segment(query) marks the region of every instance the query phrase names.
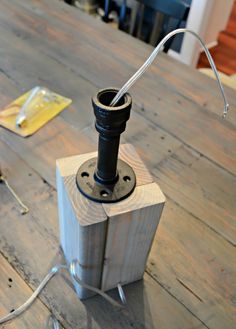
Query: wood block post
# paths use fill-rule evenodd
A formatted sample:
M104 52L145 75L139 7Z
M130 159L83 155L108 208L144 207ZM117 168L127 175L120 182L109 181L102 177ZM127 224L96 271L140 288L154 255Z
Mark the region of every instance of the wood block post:
M82 281L105 291L117 287L118 283L122 285L141 279L144 273L147 259L165 202L165 198L159 187L154 181L133 147L129 144L120 145L119 158L128 163L135 171L137 183L134 192L125 200L115 203L97 203L90 200L81 194L76 185L76 173L81 164L87 160L97 156L96 152L65 158L57 160L57 177L58 203L60 227L60 241L67 263L77 258L79 265L77 274ZM79 298L84 299L94 294L81 287L75 282L75 288Z

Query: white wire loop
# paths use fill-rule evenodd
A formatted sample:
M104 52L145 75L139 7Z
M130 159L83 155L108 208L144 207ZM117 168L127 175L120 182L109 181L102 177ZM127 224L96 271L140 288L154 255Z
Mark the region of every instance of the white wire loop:
M26 311L32 304L48 283L60 270L65 269L69 270L71 275L80 286L96 293L101 296L114 306L119 308L123 308L123 306L112 298L107 294L101 290L97 288L91 286L87 284L80 280L76 273L76 267L79 263L78 260L74 260L69 264L69 268L65 265L60 264L53 267L50 271L45 277L27 301L15 310L0 319L0 325L13 319L17 317ZM59 324L57 320L54 315L50 315L47 320L46 325L46 329L50 329L52 324L54 329L59 329ZM126 301L125 296L122 288L118 286L119 295L123 303L127 302Z
M21 207L21 215L24 215L28 213L29 212L29 208L24 204L20 198L13 189L6 178L1 172L1 169L0 172L0 184L1 182L5 184L5 185L13 196L18 203Z
M123 304L126 304L127 303L125 293L124 295L124 291L120 283L117 285L117 286L120 298Z
M83 287L100 295L114 306L119 308L123 308L123 305L122 305L117 302L107 294L105 293L101 290L97 288L91 286L85 283L80 280L76 273L76 267L79 263L78 264L78 260L74 260L70 263L69 270L72 276L77 282L77 283ZM123 300L121 297L121 301L123 302ZM119 292L119 289L118 290ZM120 296L120 293L119 294Z
M219 75L212 57L209 51L202 40L198 34L191 30L185 28L181 28L173 31L166 35L160 42L156 47L148 58L135 74L125 83L116 95L112 101L110 105L111 106L115 106L120 99L131 87L142 75L152 63L166 42L172 37L177 34L182 33L189 33L196 37L198 41L199 41L205 52L212 69L214 73L219 86L220 92L221 92L224 103L223 117L225 117L228 111L229 107L229 105L227 101L224 89L221 83Z

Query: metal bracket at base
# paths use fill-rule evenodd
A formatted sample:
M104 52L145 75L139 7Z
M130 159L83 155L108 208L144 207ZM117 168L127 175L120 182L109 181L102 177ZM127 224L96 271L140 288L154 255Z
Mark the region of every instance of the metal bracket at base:
M76 178L77 187L83 195L96 202L105 203L112 203L120 201L124 199L130 195L133 191L136 185L136 179L135 174L132 168L125 162L119 159L117 163L117 169L118 179L115 184L104 185L99 183L96 179L97 158L92 158L81 165L77 173Z

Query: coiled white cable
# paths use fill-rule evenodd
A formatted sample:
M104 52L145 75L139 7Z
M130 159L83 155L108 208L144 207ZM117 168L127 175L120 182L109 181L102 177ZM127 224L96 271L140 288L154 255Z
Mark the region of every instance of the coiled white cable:
M53 267L50 271L45 277L27 301L18 308L12 312L1 318L0 319L0 324L2 324L11 320L12 320L26 311L32 304L48 283L60 270L65 269L69 270L70 274L76 281L79 285L83 287L100 295L104 298L110 303L114 306L119 308L123 308L123 306L117 302L107 294L101 290L97 288L91 286L85 283L80 280L76 273L76 266L79 262L77 260L73 260L68 267L60 264ZM47 318L46 329L51 327L51 322L53 325L53 329L59 329L59 324L55 316L51 315ZM118 290L121 300L124 304L126 301L122 287L119 284Z
M189 33L196 37L198 41L199 41L205 52L212 69L216 77L219 87L224 103L223 117L225 117L228 111L229 107L224 90L224 89L221 83L215 64L209 51L202 40L198 34L191 30L185 28L181 28L173 31L168 34L162 39L145 62L139 69L122 87L111 102L110 106L115 106L120 99L131 87L142 75L152 63L166 42L172 37L177 34L182 33Z

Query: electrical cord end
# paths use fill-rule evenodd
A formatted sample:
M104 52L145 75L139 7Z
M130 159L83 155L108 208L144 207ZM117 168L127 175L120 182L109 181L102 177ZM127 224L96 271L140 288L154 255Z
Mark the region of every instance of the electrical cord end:
M222 116L224 120L229 110L229 104L227 103L224 108L223 115Z

